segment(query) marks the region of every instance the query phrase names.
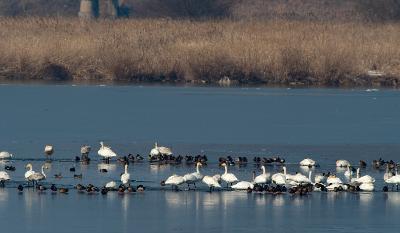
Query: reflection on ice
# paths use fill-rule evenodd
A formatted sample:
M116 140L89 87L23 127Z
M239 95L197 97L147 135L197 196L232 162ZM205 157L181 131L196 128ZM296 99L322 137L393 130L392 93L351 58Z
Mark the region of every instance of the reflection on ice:
M386 192L388 193L384 193L387 203L391 206L393 205L394 206L399 206L400 204L400 193L398 192Z
M8 197L8 192L5 190L0 190L0 201L7 201Z
M279 196L274 196L272 200L272 205L276 207L279 207L284 206L285 202L285 200L283 196L284 195L277 195Z
M98 166L98 170L103 169L105 169L109 171L115 171L117 167L117 165L115 164L109 164L103 163L99 163Z
M373 200L374 194L375 193L360 193L359 195L360 203L363 205L369 205L372 200Z

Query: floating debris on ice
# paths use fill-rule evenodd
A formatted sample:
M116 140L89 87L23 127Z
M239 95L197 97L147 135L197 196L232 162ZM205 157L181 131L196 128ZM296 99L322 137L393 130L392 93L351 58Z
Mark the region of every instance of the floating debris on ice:
M369 92L376 92L380 90L378 89L367 89L364 91Z

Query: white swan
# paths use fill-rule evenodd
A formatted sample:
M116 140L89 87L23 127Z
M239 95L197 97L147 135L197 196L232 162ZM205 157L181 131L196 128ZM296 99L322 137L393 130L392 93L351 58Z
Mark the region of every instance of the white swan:
M227 183L227 185L230 184L232 185L232 183L237 182L238 182L238 180L236 176L232 173L228 173L227 165L226 163L222 163L221 166L223 166L225 169L225 173L221 175L221 179Z
M254 188L254 184L250 182L246 181L241 181L231 186L232 189L239 190L248 190L249 188L252 189Z
M54 152L54 147L51 145L45 145L44 152L47 157L51 156Z
M396 185L396 189L398 190L398 187L400 183L400 176L397 171L396 169L396 174L393 176L389 178L385 179L384 178L385 183L393 185L392 186L392 190L393 188L393 186Z
M82 145L80 150L81 154L89 154L91 150L91 147L87 145Z
M186 181L183 176L180 176L175 174L171 176L167 178L167 179L163 184L167 185L171 185L173 189L174 186L176 190L178 190L178 186L182 184Z
M44 169L47 169L47 167L44 163L44 165L42 165L41 169L41 173L35 172L28 177L28 181L32 181L34 183L38 183L38 181L45 180L46 178L46 174L44 173Z
M125 170L123 174L121 175L120 179L122 183L123 184L125 185L130 183L130 174L128 172L128 164L125 164Z
M270 173L266 173L266 171L265 166L261 166L262 172L263 173L254 178L254 183L259 184L265 184L269 182L271 177L271 174Z
M346 167L350 166L350 162L346 160L337 160L336 163L336 167Z
M221 181L221 175L220 174L216 174L213 176L211 177L216 180L220 185Z
M203 165L199 162L197 162L196 167L196 172L190 173L184 175L184 178L189 187L190 184L194 184L195 188L196 186L196 182L197 182L203 179L203 175L200 173L199 168L199 167Z
M6 151L2 151L1 153L0 151L0 159L7 159L12 158L13 155L10 153Z
M304 184L311 183L311 177L312 171L309 171L309 177L306 176L300 173L298 173L294 175L291 177L290 178L291 181L293 181L298 184Z
M287 173L286 175L286 168L284 165L283 169L284 173L277 173L273 174L271 178L273 183L277 184L278 185L285 185L286 183L287 178L286 177Z
M162 146L158 146L157 142L156 141L155 146L150 152L150 156L152 157L160 155L171 155L173 154L171 149L167 147Z
M357 179L356 177L355 182L362 183L374 183L375 181L376 180L372 177L368 175L363 175L365 176L360 177L360 168L358 168L357 171Z
M324 175L320 174L316 174L314 178L316 184L317 183L321 183L321 184L325 182L326 181L326 177Z
M316 162L313 160L309 158L305 158L307 159L303 159L300 163L300 166L307 166L309 167L316 166Z
M342 180L335 175L330 175L327 179L327 184L343 184Z
M118 155L110 148L112 147L105 146L103 142L101 140L100 144L101 146L99 150L98 151L98 155L102 156L104 158L109 162L110 158L115 157Z
M35 173L35 171L33 171L32 166L33 165L29 163L26 165L26 169L28 169L25 173L24 175L25 179L29 181L28 179L31 175Z
M5 181L11 180L10 179L10 177L8 173L4 171L0 171L0 183L4 188L4 185Z
M117 183L115 181L111 181L107 183L106 182L105 188L110 189L116 189L117 187Z
M202 182L206 184L210 189L210 193L211 192L213 188L221 188L221 185L219 183L218 177L212 176L214 177L208 176L204 176L202 180Z
M374 184L372 183L363 183L359 186L360 190L370 192L374 191Z

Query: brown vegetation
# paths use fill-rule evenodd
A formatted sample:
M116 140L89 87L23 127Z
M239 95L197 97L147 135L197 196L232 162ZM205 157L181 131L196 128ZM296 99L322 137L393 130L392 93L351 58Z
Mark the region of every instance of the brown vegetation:
M400 78L400 23L375 24L331 22L289 21L272 20L268 21L231 21L227 20L194 22L187 20L142 20L90 21L84 22L77 19L67 19L21 18L15 19L5 18L0 20L0 78L10 80L49 79L82 81L87 80L149 82L197 82L214 83L226 76L239 83L276 84L280 85L295 84L338 86L363 85L376 85L397 86ZM384 72L383 76L368 75L369 70L378 70Z

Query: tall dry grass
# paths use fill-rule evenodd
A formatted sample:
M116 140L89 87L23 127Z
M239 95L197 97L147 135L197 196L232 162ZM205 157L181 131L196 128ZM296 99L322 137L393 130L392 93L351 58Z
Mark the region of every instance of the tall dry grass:
M400 24L396 23L376 24L293 21L245 21L208 21L196 22L180 20L130 20L81 22L77 19L59 19L26 18L16 19L2 18L0 22L0 77L4 79L72 79L77 81L92 80L183 82L216 82L224 76L241 83L292 84L304 84L337 86L350 85L397 85L400 75ZM366 74L370 69L376 69L385 73L383 77L371 77Z

